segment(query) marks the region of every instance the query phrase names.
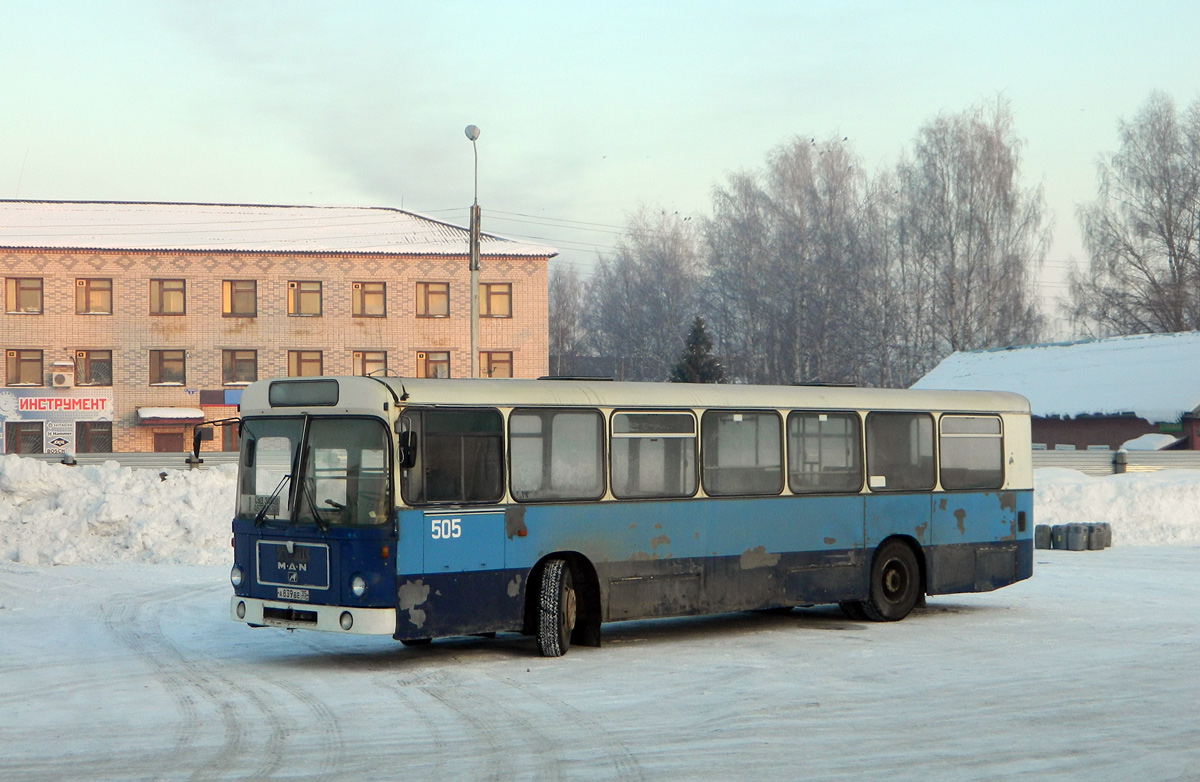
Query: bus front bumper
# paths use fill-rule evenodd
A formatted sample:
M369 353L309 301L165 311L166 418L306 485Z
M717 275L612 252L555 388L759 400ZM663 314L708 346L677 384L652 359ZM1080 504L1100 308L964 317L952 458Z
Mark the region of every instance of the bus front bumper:
M367 608L308 604L251 598L233 595L230 605L230 616L232 620L255 626L265 626L289 629L306 629L342 633L372 635L393 635L396 630L396 610L392 608Z

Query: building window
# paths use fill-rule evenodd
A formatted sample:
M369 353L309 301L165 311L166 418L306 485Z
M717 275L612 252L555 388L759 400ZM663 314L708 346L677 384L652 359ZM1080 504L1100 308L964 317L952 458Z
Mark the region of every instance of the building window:
M512 318L512 283L483 283L479 285L480 317L505 318Z
M223 280L222 285L222 312L224 317L257 317L257 280Z
M43 421L20 421L18 422L6 422L5 427L6 453L15 454L38 454L43 453Z
M112 352L108 350L86 350L84 351L76 351L76 385L85 386L112 386Z
M322 360L322 352L313 350L293 350L288 352L288 377L308 377L319 376L323 375Z
M78 421L75 427L75 445L77 453L112 453L112 423L107 421Z
M479 354L479 369L482 377L497 378L513 378L513 361L511 352L486 351Z
M436 318L437 317L449 317L449 282L417 282L416 287L416 308L418 317Z
M427 378L450 378L450 352L434 352L424 351L417 353L417 376Z
M185 281L181 279L151 279L150 284L150 315L185 315Z
M288 316L316 317L322 315L322 283L318 281L288 281Z
M353 374L365 376L377 375L382 376L386 374L387 364L385 351L353 351Z
M186 382L185 365L185 350L150 350L150 385L182 385Z
M43 350L7 350L7 378L6 382L8 386L44 386L43 357Z
M222 363L223 383L227 385L234 384L247 384L257 380L257 350L222 350Z
M6 313L35 314L41 314L43 310L43 278L6 278Z
M113 314L112 279L92 279L82 278L76 280L76 314L105 314L109 315Z
M386 284L382 282L352 282L352 317L386 317Z

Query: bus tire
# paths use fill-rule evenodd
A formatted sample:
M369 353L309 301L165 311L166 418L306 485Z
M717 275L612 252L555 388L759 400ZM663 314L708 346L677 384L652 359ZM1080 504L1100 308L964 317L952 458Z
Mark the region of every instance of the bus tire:
M544 564L541 577L536 633L539 651L544 657L559 657L566 653L569 648L577 616L577 602L572 571L567 562L561 559L551 559Z
M849 619L862 621L868 618L861 601L843 601L838 604L842 611Z
M915 554L910 546L898 540L887 541L877 550L872 564L869 597L861 606L867 618L873 621L897 621L906 617L915 606L921 593L921 583L920 568Z

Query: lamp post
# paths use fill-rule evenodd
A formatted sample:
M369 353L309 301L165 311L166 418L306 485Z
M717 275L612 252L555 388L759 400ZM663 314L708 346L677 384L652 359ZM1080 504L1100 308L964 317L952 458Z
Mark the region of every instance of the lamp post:
M480 232L480 208L478 204L478 155L476 143L481 131L476 125L468 125L465 129L465 135L471 141L474 153L474 201L471 208L469 258L470 285L470 375L473 379L479 377L478 333L479 307Z

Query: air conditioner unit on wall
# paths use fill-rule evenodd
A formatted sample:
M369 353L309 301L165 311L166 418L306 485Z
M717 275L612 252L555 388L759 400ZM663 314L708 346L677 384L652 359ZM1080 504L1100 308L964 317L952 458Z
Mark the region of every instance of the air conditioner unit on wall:
M72 388L74 385L75 373L75 366L73 362L67 361L56 361L51 364L51 385L55 388Z

